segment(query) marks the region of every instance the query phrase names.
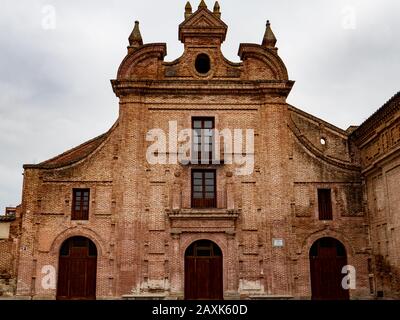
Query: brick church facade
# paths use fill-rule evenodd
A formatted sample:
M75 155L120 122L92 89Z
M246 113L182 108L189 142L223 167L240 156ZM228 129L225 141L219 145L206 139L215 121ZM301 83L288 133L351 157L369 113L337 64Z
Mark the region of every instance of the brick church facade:
M184 55L172 62L165 62L166 43L143 44L137 22L129 40L128 51L111 86L119 100L119 118L108 132L45 162L24 166L23 198L17 216L21 231L15 235L12 273L17 280L14 294L19 297L54 299L92 298L103 299L267 299L364 299L400 297L400 199L399 195L400 167L400 95L396 95L360 126L342 130L285 102L295 82L290 80L284 63L279 56L275 37L268 22L262 44L241 43L239 49L240 63L229 62L220 51L227 32L218 3L210 11L202 0L195 13L188 2L185 8L185 19L179 26L179 39L184 45ZM154 143L148 138L153 129L165 132L168 148L154 153L157 159L173 159L182 154L169 146L179 140L180 130L192 129L201 135L190 143L204 147L203 132L245 130L252 129L254 149L246 153L254 160L248 172L241 170L248 164L228 160L245 153L246 149L215 148L213 137L206 161L179 162L150 163L148 157L149 147ZM355 285L348 290L342 288L343 266L351 276L355 275ZM178 137L170 132L175 123ZM212 161L220 149L220 161Z

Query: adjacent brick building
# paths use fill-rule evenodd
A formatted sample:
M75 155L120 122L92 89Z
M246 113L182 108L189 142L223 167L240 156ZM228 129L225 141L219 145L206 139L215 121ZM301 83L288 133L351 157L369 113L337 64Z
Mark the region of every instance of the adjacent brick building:
M6 210L5 215L0 215L0 298L13 296L15 295L16 287L17 270L19 246L19 240L21 233L21 224L20 207L15 208L11 207L7 207Z
M362 171L362 175L365 187L365 193L364 198L367 202L368 220L370 224L370 233L372 252L373 253L370 273L374 275L377 297L383 297L400 298L400 180L400 92L395 95L352 133L351 139L357 147Z
M361 126L345 131L287 104L286 99L293 85L276 47L276 40L268 21L262 44L241 44L239 48L240 63L229 62L220 52L228 28L222 20L218 2L212 11L202 2L195 13L188 2L185 8L185 20L179 26L179 37L185 49L181 57L171 62L164 61L167 46L163 43L143 44L137 22L129 40L128 52L111 86L119 99L119 118L108 132L54 158L36 165L25 165L22 205L22 234L19 247L17 296L53 299L86 298L160 298L171 299L194 298L258 299L279 298L311 299L395 297L397 293L400 241L399 222L399 98L398 94ZM183 153L170 148L180 137L170 133L176 122L177 130L194 129L201 134L200 146L204 148L208 129L254 130L254 150L214 148L209 159L215 159L218 150L222 150L220 163L190 161L186 163L150 164L148 157L152 129L164 130L168 148L154 153L159 159L179 157ZM354 266L356 273L356 286L350 290L342 290L342 268L346 265ZM230 163L229 158L245 154L255 157L248 173L240 172L247 164Z

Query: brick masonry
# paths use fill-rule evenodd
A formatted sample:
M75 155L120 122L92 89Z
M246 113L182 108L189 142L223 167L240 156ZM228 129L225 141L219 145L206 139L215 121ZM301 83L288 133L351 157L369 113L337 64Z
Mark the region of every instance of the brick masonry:
M0 237L0 298L14 296L16 292L16 285L19 245L19 238L21 234L20 206L16 208L6 208L6 215L0 217L0 227L3 231Z
M358 156L361 162L366 204L366 209L369 218L372 252L370 273L373 277L376 293L380 297L400 299L400 294L400 199L399 195L400 179L400 93L397 93L374 114L368 119L350 136L359 149Z
M400 200L398 196L399 158L398 148L392 148L389 161L383 161L381 170L366 169L366 144L359 142L377 128L373 125L364 133L365 124L357 129L345 131L287 104L286 99L293 85L275 46L276 40L268 23L263 44L241 44L239 49L240 63L233 63L224 58L220 49L227 31L218 9L213 12L202 6L195 12L186 9L186 19L179 27L179 37L185 47L183 55L173 62L165 62L166 44L143 44L137 24L129 39L128 53L118 70L117 79L112 81L113 90L119 98L119 118L107 133L61 155L37 165L25 165L22 205L22 235L18 237L19 247L17 295L23 297L55 299L56 289L44 289L41 283L43 266L52 265L57 271L60 246L65 240L76 235L86 236L94 242L98 251L96 298L147 297L182 299L184 290L184 256L186 248L196 240L207 239L216 243L223 252L223 282L225 298L284 298L307 299L311 298L309 251L315 241L326 236L338 239L346 248L348 263L357 269L357 287L349 293L352 299L370 299L383 290L385 296L394 296L397 292L391 279L377 264L399 266L398 253L400 241L398 228ZM255 167L250 175L235 175L236 164L205 165L217 171L218 208L206 211L190 208L190 171L198 165L150 165L146 159L146 132L158 127L168 133L168 121L177 121L178 129L190 128L193 116L213 116L218 129L255 129ZM89 221L71 221L72 188L90 188ZM332 188L333 221L318 220L317 188ZM210 57L211 69L204 75L195 69L196 56L203 52ZM398 142L398 116L386 120L393 124ZM283 247L273 246L273 239L283 239Z

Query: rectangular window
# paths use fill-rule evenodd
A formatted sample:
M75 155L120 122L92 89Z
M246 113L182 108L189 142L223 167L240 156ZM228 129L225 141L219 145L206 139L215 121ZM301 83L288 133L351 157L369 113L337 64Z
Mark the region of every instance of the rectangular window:
M192 170L192 208L216 208L216 174L215 170Z
M197 164L210 164L213 158L214 144L214 118L208 117L193 117L192 120L193 137L192 138L192 163Z
M73 189L73 197L72 210L71 219L74 220L88 220L89 216L89 208L90 190L88 189Z
M318 189L318 202L319 216L319 220L332 220L332 210L331 193L331 189Z

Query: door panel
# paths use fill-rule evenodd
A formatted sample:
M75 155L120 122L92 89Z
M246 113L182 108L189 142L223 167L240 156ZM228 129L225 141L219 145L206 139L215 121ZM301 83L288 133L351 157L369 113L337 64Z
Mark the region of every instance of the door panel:
M70 296L78 298L86 296L86 274L87 270L86 265L86 259L78 259L74 258L76 259L71 259L70 264L70 272L69 276L70 288Z
M197 287L197 283L196 276L197 272L196 267L196 258L194 257L186 257L185 260L185 298L188 299L196 299L197 293L196 294Z
M222 257L215 257L211 259L210 260L210 283L212 284L212 288L210 291L210 299L215 299L222 300L223 298L223 279L222 268L223 270L222 261ZM213 272L217 270L220 270L220 272Z
M197 287L196 290L196 297L199 299L206 299L210 297L211 283L210 285L211 280L210 277L209 258L195 258L196 264L196 273L195 275Z
M58 289L58 296L63 297L67 297L69 293L68 284L69 272L69 260L65 258L61 257L60 257L59 261L58 282L57 291Z

